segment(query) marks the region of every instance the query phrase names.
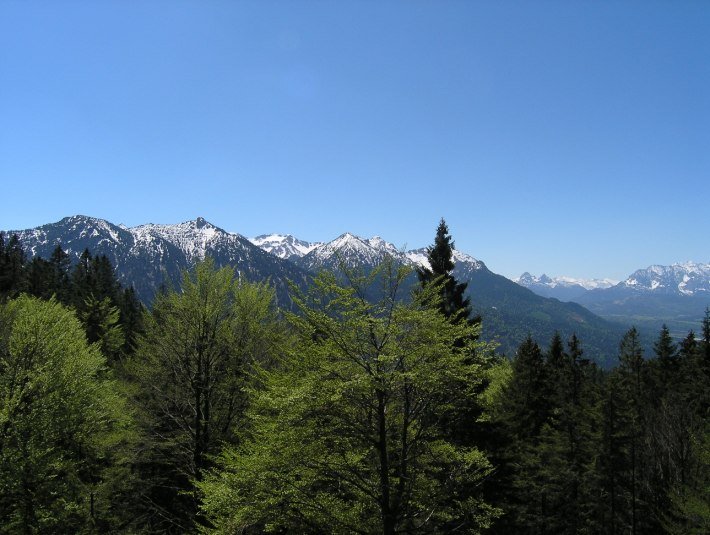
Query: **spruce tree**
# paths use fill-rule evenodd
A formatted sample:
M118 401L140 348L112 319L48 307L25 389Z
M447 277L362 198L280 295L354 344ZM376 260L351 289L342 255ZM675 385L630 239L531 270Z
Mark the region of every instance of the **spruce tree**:
M703 363L703 367L707 375L710 377L710 308L706 308L701 327L702 332L701 351Z
M480 323L480 317L471 318L471 312L470 299L464 296L468 283L459 283L454 277L452 273L455 267L453 257L454 243L444 219L442 218L437 228L434 244L426 249L429 267L424 266L416 269L421 285L436 283L441 283L441 300L439 304L440 311L448 318L463 319L467 320L472 324Z
M49 263L51 269L50 280L50 285L52 292L61 303L68 304L71 296L69 275L71 268L71 260L68 254L62 248L58 243L50 256Z
M623 402L627 411L627 433L626 438L628 449L626 484L630 499L628 506L628 529L634 534L643 531L644 520L648 520L650 516L646 507L643 494L643 474L645 469L643 451L643 444L646 428L646 411L648 403L646 387L647 367L643 355L643 351L638 332L634 326L625 335L620 344L620 365L619 369L621 390Z
M653 364L655 384L654 386L655 394L654 398L658 400L672 387L671 383L675 383L678 378L678 349L671 336L669 330L665 324L664 324L654 345L654 352L656 356L656 360Z
M15 233L9 240L5 241L4 233L0 233L0 299L15 297L25 290L26 286L25 272L24 268L26 259L18 237Z
M537 532L544 529L548 512L548 497L540 476L539 442L541 429L548 422L553 408L550 397L548 372L541 349L529 335L519 347L512 362L512 374L508 383L503 387L495 413L506 440L499 454L500 464L496 476L499 484L503 487L501 493L507 514L497 525L499 532Z

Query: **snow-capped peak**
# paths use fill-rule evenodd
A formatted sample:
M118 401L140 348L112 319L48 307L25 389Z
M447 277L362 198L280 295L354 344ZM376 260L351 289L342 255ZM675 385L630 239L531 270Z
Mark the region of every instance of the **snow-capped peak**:
M186 256L191 261L204 259L209 246L221 239L230 241L241 239L240 235L227 232L211 224L202 217L172 225L154 224L150 223L129 229L134 236L137 242L148 242L153 241L157 238L166 240L180 249Z
M365 241L372 247L379 250L384 251L394 256L399 256L403 252L393 244L385 240L379 236L373 236Z
M298 239L291 235L285 234L265 234L250 239L251 243L272 254L285 259L299 258L304 256L322 244L321 242L315 242L313 243Z
M649 291L685 295L695 295L710 292L710 264L690 262L676 263L669 266L653 265L645 269L637 270L621 283L622 286L638 291Z

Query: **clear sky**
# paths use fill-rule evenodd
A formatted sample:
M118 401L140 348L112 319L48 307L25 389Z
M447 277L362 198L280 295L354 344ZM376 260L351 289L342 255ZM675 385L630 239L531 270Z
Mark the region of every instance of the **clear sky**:
M366 237L377 234L399 246L418 247L431 243L439 218L445 216L458 248L486 262L492 270L513 277L526 270L536 274L624 278L636 268L689 260L710 262L710 1L575 2L571 1L278 1L145 1L0 1L0 229L25 229L79 213L129 225L179 222L200 216L225 229L249 236L274 232L290 233L307 240L330 240L346 230Z

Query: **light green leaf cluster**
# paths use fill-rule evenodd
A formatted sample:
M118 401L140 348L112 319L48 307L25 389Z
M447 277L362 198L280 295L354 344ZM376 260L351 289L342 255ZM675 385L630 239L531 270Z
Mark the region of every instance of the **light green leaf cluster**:
M424 532L450 527L473 533L487 525L497 512L470 493L492 470L488 461L478 449L460 447L446 441L443 424L461 403L475 396L483 379L482 362L489 348L476 341L477 330L466 322L450 322L437 308L438 288L427 288L408 302L400 299L400 285L408 271L385 264L365 278L348 274L349 284L341 287L334 276L325 272L316 279L312 293L296 297L301 312L289 317L299 341L276 368L260 370L258 384L251 390L250 435L239 447L226 449L218 458L218 468L199 486L203 494L203 509L217 533L233 533L253 528L266 530L323 531L335 533L392 533L397 530ZM380 280L381 296L377 301L365 298L363 289L370 288Z
M236 278L232 268L217 269L209 257L185 274L179 290L171 290L157 297L152 311L144 318L145 332L139 341L138 352L127 368L136 385L136 401L145 442L143 462L150 463L159 476L149 484L147 492L158 488L159 499L170 498L159 514L170 518L170 522L188 529L196 516L196 503L192 481L201 479L202 471L211 464L210 458L225 444L235 443L244 426L243 413L247 403L246 387L252 380L256 364L269 368L284 344L285 332L276 315L273 290L266 284L253 284ZM149 494L144 501L151 502L155 499Z
M91 495L100 492L101 476L97 461L123 439L120 430L128 426L127 413L114 383L107 375L104 358L96 346L87 344L82 327L72 312L56 302L22 296L0 308L0 513L0 532L35 531L50 532L80 530L90 525L102 512L103 503L91 505Z

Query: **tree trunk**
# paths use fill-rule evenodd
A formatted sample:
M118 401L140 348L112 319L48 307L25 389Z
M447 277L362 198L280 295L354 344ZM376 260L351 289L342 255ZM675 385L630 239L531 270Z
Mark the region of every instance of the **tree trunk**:
M395 532L395 521L391 507L390 496L390 491L388 447L386 424L386 411L385 394L381 389L377 389L377 394L378 410L377 414L378 434L378 446L380 461L380 483L381 505L380 503L383 531L383 535L393 535Z

